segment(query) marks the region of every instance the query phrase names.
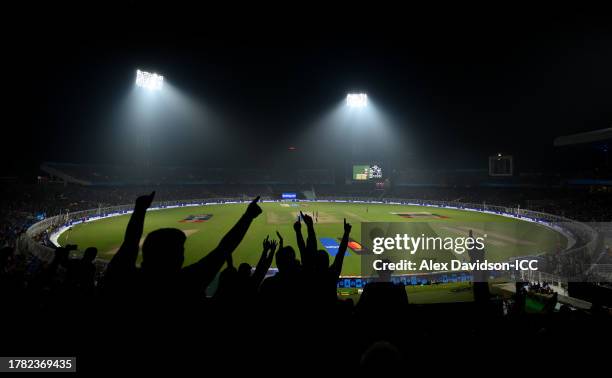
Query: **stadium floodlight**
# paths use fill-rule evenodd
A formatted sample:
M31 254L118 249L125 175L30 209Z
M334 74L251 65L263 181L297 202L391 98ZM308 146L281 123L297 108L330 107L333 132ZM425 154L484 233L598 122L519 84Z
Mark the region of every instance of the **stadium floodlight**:
M145 89L153 91L158 91L162 89L164 77L155 73L150 73L145 71L137 70L136 85Z
M346 99L347 105L347 106L352 107L366 107L367 105L367 95L363 93L358 93L360 94L348 94Z

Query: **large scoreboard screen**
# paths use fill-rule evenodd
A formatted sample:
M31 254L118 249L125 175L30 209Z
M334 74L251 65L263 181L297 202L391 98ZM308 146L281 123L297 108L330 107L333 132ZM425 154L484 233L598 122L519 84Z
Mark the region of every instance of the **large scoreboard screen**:
M382 172L382 168L375 164L371 165L370 164L366 165L353 165L353 173L352 178L356 181L365 181L375 179L380 179L383 177Z

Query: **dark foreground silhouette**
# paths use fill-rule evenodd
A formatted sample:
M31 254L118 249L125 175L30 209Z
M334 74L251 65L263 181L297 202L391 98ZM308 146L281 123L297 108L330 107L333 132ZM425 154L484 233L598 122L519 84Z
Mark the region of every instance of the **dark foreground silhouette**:
M610 337L610 314L598 306L588 311L553 310L556 297L542 314L528 314L525 310L525 291L520 289L509 307L489 294L487 283L474 285L475 302L412 306L403 287L386 281L367 284L357 304L338 297L336 288L352 228L345 220L339 249L332 262L326 251L317 249L317 238L313 218L302 213L294 225L297 251L286 244L281 233L250 247L261 256L255 267L234 261L232 254L241 243L251 224L262 212L256 197L215 248L194 264L183 267L185 234L178 229L164 228L149 233L140 248L146 213L155 196L154 192L137 198L121 247L112 259L102 277L97 276L93 262L97 253L96 248L88 248L80 259L68 258L75 245L56 248L54 260L47 264L4 247L0 255L0 293L2 300L3 355L46 356L77 356L81 367L89 371L116 371L149 372L194 370L211 374L221 368L225 374L243 370L264 375L270 368L286 375L306 371L328 372L337 368L346 373L365 372L404 371L425 355L447 363L435 365L436 370L454 369L453 360L477 361L491 354L503 353L503 347L536 347L540 354L552 349L559 355L575 345L591 346L591 339ZM278 273L265 278L274 260ZM218 275L218 283L214 293L207 293ZM536 290L543 295L549 295L544 285ZM501 358L514 359L517 354L511 354Z

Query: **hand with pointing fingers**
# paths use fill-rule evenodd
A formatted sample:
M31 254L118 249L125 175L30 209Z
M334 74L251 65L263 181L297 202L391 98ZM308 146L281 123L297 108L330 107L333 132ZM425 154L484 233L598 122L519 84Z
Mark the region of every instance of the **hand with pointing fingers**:
M140 210L144 210L148 209L151 205L155 196L155 190L148 195L144 195L137 198L135 207Z
M300 210L300 214L301 216L304 220L305 224L309 227L313 225L313 218L306 214L303 214Z
M352 226L351 224L346 222L346 219L344 219L344 232L345 234L349 234L352 228Z
M294 223L293 227L296 232L300 231L301 229L301 217L298 217L297 221Z
M260 200L260 196L257 196L248 206L246 211L247 212L245 213L253 219L260 215L262 213L262 209L260 207L257 202Z

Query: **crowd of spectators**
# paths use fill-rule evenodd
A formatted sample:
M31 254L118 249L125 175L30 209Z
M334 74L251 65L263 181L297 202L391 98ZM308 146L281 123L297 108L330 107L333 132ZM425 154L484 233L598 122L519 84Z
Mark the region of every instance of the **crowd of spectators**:
M527 291L531 293L534 293L546 295L553 295L554 291L547 282L529 282L526 287Z
M467 203L494 205L532 210L562 216L571 219L586 222L608 222L612 220L612 196L606 193L597 193L585 188L514 188L492 187L469 187L465 188L439 187L394 187L392 191L385 194L386 197L408 198Z
M238 183L251 184L290 184L295 185L334 184L335 180L334 171L330 169L276 169L272 170L268 169L239 168L231 169L175 166L145 166L140 165L128 166L94 165L46 162L41 165L41 169L48 174L70 181L90 185L165 185L180 184L184 185L195 184L234 184Z
M179 185L154 185L161 194L158 201L169 201L214 198L246 198L261 194L265 198L279 198L282 192L297 192L299 198L303 198L306 191L317 198L331 198L335 197L384 199L393 198L428 200L506 206L513 209L520 208L564 216L571 219L589 222L609 222L612 218L612 200L609 195L589 192L585 190L557 190L497 188L393 187L382 191L374 189L371 185L341 185L237 184ZM66 213L128 204L138 194L152 186L90 186L42 181L35 184L13 184L0 187L0 234L3 242L13 245L16 238L23 230L40 219Z
M603 310L548 312L534 317L524 311L523 291L519 291L513 305L504 310L503 303L490 295L486 283L473 283L475 302L440 305L411 306L405 287L393 283L383 273L378 281L369 283L357 303L337 297L336 287L352 228L345 220L340 247L332 262L326 251L317 249L315 225L309 215L303 215L294 223L294 235L277 235L252 246L253 253L261 253L256 267L233 260L232 253L243 240L251 224L262 212L256 197L215 249L194 264L183 267L183 245L187 237L178 229L160 229L150 233L140 247L146 211L154 200L154 193L138 197L126 230L123 243L108 265L104 277L96 276L93 262L98 251L90 245L80 259L69 258L72 245L55 249L53 260L47 262L17 252L11 247L2 248L0 259L0 296L9 311L3 313L3 324L11 326L4 334L5 345L21 351L35 347L38 352L80 356L91 361L101 361L109 369L119 363L141 367L144 362L154 370L159 366L183 368L187 366L210 370L212 366L259 367L263 361L281 366L301 366L305 369L324 366L344 368L346 372L359 371L379 372L409 360L420 353L428 353L451 340L465 344L475 339L475 346L494 329L497 340L536 338L541 348L546 343L577 341L610 334L610 313ZM207 288L219 273L219 285L212 298L205 295ZM277 264L278 274L264 278L273 260ZM547 285L532 284L529 291L548 291ZM283 242L296 237L298 251ZM447 322L450 313L454 322Z

